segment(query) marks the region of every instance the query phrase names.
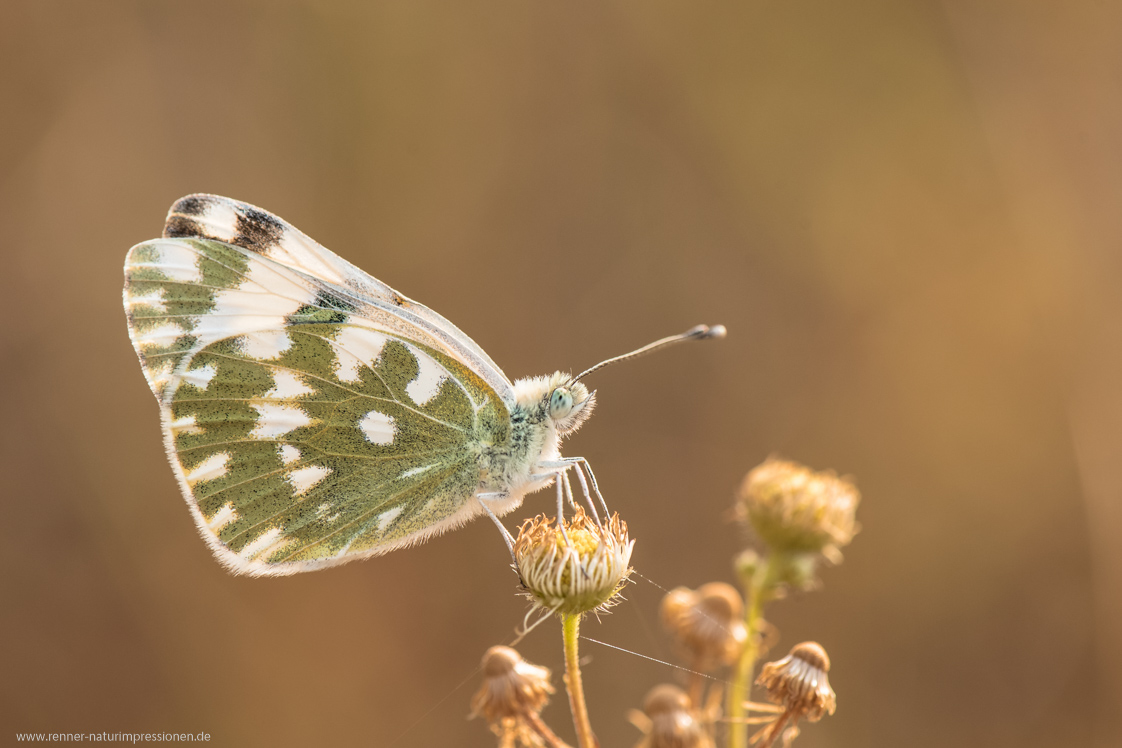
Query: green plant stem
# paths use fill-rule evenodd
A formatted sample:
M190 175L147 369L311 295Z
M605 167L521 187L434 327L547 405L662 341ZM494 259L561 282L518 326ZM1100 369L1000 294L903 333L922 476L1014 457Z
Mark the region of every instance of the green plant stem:
M745 704L748 700L756 661L759 655L760 643L759 629L764 598L772 584L773 566L772 556L768 556L756 570L751 579L744 582L744 591L746 600L745 621L747 640L744 648L736 664L733 680L729 689L726 710L729 734L728 748L748 748L748 726L745 722Z
M578 647L581 614L562 614L562 622L566 669L565 681L577 736L579 748L598 748L598 742L593 733L588 716L581 678Z

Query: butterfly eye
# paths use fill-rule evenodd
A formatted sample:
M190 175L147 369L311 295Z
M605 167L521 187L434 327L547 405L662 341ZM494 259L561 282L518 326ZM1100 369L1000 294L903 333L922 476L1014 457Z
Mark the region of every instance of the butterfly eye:
M559 387L553 391L550 400L550 417L555 420L565 418L571 412L573 405L573 398L571 393L567 388Z

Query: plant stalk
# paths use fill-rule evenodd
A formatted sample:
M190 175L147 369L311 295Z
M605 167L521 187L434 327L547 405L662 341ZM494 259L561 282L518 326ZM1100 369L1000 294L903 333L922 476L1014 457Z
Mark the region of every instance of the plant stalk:
M598 742L593 734L587 711L580 672L578 651L580 614L562 614L562 621L566 671L565 681L578 742L579 748L598 748Z
M699 660L695 659L689 681L689 685L687 694L694 709L700 714L704 708L702 703L704 692L704 685L703 676L701 672L703 663Z
M746 714L745 704L748 700L756 661L760 650L760 622L765 593L772 583L773 567L772 556L768 557L756 570L751 579L745 581L744 588L746 602L745 621L747 640L736 665L733 679L728 694L726 713L729 725L728 748L748 748L748 726L745 720Z
M548 727L538 714L530 712L525 715L526 720L537 735L541 737L546 748L571 748L563 741Z

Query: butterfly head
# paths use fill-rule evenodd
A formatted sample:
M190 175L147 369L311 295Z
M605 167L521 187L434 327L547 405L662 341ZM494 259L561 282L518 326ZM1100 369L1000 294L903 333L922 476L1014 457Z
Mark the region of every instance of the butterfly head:
M574 382L571 375L558 372L551 375L520 380L515 383L516 400L529 410L537 410L543 419L548 418L560 436L564 436L574 431L588 419L595 405L595 392L589 390L582 382Z
M576 430L590 416L595 405L595 392L589 390L583 383L573 382L567 375L563 375L563 379L550 391L549 414L560 434L564 435Z

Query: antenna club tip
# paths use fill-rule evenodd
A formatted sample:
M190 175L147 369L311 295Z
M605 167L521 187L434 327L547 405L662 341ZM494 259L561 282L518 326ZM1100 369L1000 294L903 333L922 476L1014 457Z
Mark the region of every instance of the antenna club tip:
M698 325L687 332L684 336L700 340L725 338L727 331L724 325L716 325L712 326L704 325Z

